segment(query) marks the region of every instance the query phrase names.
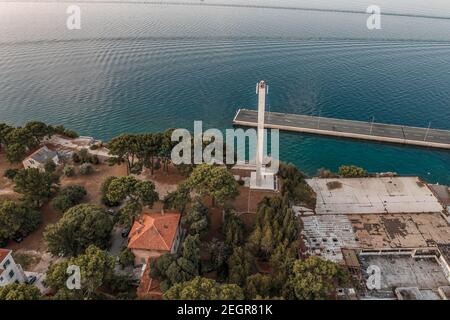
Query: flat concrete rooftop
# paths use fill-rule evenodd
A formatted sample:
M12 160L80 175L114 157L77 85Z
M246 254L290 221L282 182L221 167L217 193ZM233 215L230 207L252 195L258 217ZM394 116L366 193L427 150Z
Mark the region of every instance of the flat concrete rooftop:
M407 248L422 248L434 246L443 243L450 243L450 227L445 219L438 213L432 213L430 214L385 214L381 215L377 214L369 215L347 215L352 225L359 248L368 249Z
M438 213L422 214L374 214L352 215L312 215L299 217L302 225L301 237L305 245L306 253L322 257L328 260L336 262L343 262L342 249L365 249L372 250L412 248L426 248L439 246L443 254L447 253L443 244L450 243L450 226L444 218Z
M375 177L371 178L346 178L326 179L318 178L308 179L307 182L317 194L316 214L369 214L392 213L420 213L441 212L444 210L442 205L426 184L421 181L418 177ZM336 181L340 182L341 187L335 188L329 188L327 184Z
M393 290L401 287L406 288L415 287L421 290L432 290L437 296L439 287L446 286L449 284L441 267L434 258L425 258L417 259L410 256L388 255L368 255L359 257L360 259L362 270L366 270L371 265L375 265L379 267L381 272L381 288L380 292L384 291L393 294ZM425 296L431 297L430 294Z
M304 216L300 217L303 227L301 232L302 238L308 254L313 255L320 256L328 260L335 262L342 262L343 260L342 248L357 248L358 244L355 238L355 234L350 221L346 215L315 215L313 216Z

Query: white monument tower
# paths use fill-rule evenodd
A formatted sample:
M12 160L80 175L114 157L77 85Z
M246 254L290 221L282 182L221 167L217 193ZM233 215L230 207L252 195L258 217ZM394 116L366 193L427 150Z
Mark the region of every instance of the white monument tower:
M274 173L266 171L264 160L264 147L265 143L264 139L265 135L264 129L265 125L265 113L266 95L268 92L268 86L265 81L260 81L256 87L256 93L258 96L258 114L257 137L256 164L256 172L251 173L250 187L253 189L276 190L275 189Z

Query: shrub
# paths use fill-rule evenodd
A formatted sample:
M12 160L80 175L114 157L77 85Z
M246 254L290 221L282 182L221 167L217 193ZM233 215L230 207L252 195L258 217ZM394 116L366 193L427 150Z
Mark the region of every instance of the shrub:
M19 171L19 169L6 169L4 173L4 177L9 178L7 179L13 180L16 175Z
M80 157L79 157L78 153L74 152L72 155L72 159L74 163L80 163L81 161Z
M89 162L95 165L97 165L101 162L100 161L97 155L93 155L95 156L90 157Z
M311 187L305 182L306 175L300 171L292 164L287 164L281 163L279 173L281 180L281 193L284 199L291 203L297 204L298 203L303 203L311 207L315 207L315 194Z
M339 175L346 178L358 178L367 177L368 174L366 170L362 168L356 166L350 165L352 166L341 166L339 169Z
M72 130L66 129L64 132L64 136L68 137L69 138L77 138L79 137L78 133Z
M134 266L135 257L131 250L126 247L120 252L119 259L119 263L120 263L122 267L130 266Z
M133 293L133 292L130 291L135 291L135 287L133 285L133 280L131 276L129 275L120 275L112 273L109 277L106 282L106 285L110 288L113 293L116 293L120 295L120 297L131 298Z
M63 189L59 194L59 195L52 200L52 207L56 210L60 212L65 212L70 208L80 203L87 193L84 187L80 186L72 185L74 186L68 186Z
M56 168L56 165L52 159L48 159L45 164L44 166L45 172L50 173L51 173L55 172Z
M94 170L91 164L85 163L83 163L80 167L80 174L84 175L88 175L94 172Z
M109 200L107 196L106 197L109 187L109 186L114 179L116 179L116 177L110 176L111 177L107 177L103 182L101 186L101 193L102 197L101 199L102 203L109 207L114 207L119 205L121 203L119 202L113 202Z
M87 149L83 148L78 153L78 155L80 159L81 163L85 163L90 162L90 158L91 158Z
M63 174L68 177L73 177L75 174L75 170L73 166L67 165L66 165L63 170Z
M74 131L69 129L64 128L64 127L60 125L58 126L52 127L54 133L62 135L69 138L78 138L79 134Z

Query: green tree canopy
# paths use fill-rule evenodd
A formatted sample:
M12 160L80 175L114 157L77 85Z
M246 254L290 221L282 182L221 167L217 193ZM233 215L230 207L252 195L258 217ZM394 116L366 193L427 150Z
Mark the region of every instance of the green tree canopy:
M48 159L45 164L44 166L45 172L50 173L50 174L54 173L56 169L56 165L54 161L52 159Z
M177 186L177 190L174 191L166 195L166 196L163 201L164 205L164 209L174 209L182 213L186 210L187 205L191 202L190 190L186 183L181 183Z
M139 215L142 209L142 206L146 205L151 207L155 202L159 200L159 196L155 189L155 185L150 181L142 181L130 176L125 177L121 177L113 179L109 182L108 190L106 192L106 197L110 203L120 203L125 200L127 200L125 207L120 212L122 217L121 221L128 221L133 223L134 219Z
M110 164L117 164L126 163L127 169L128 174L130 174L133 168L138 161L138 156L140 152L140 140L138 135L124 134L112 139L108 144L109 151L111 152L109 153L115 157L110 160Z
M289 204L305 204L311 207L315 207L315 194L311 187L307 184L306 180L306 175L299 170L293 164L289 164L281 163L280 168L278 174L280 178L281 182L281 194L284 199L286 199Z
M273 282L271 276L267 275L263 275L258 273L247 277L245 284L245 288L244 288L246 299L252 300L258 297L262 297L267 298L272 297L274 293L273 286Z
M67 210L61 219L55 224L48 225L44 233L44 237L48 244L49 251L55 255L62 254L66 256L75 256L81 254L90 244L95 245L100 248L105 248L109 245L110 234L113 227L113 222L110 216L101 208L97 206L88 204L81 204Z
M162 139L162 135L159 133L147 133L149 134L144 134L137 136L139 146L137 154L140 162L145 166L151 169L151 175L155 174L154 173L155 163L154 164L155 158L159 156L161 148Z
M210 196L213 200L213 202L217 202L220 206L224 206L228 200L232 200L239 194L238 190L238 186L232 174L223 166L216 166L205 164L203 164L196 166L192 173L186 181L187 185L199 195L202 196Z
M120 263L122 267L130 266L134 266L135 257L133 253L129 248L126 247L121 250L119 257L119 263Z
M196 276L193 280L186 282L176 284L164 293L164 299L171 300L244 300L244 295L242 290L239 286L232 284L227 284L221 285L213 280Z
M0 149L3 145L7 145L8 142L7 137L10 132L14 129L13 127L8 125L4 123L0 123Z
M13 127L0 122L0 145L4 145L7 158L11 163L14 163L22 161L27 152L37 148L45 137L51 137L52 134L59 133L57 129L58 128L63 131L67 131L63 126L55 127L49 126L44 123L37 121L29 122L23 127Z
M50 126L47 126L44 122L35 121L31 121L33 122L29 122L25 125L24 129L29 132L29 133L34 140L34 144L37 145L41 142L43 138L52 136L53 130Z
M70 185L61 190L59 194L53 199L51 203L54 209L62 213L66 211L70 208L80 203L87 194L85 187L74 185Z
M25 284L14 283L4 286L0 286L0 301L3 300L38 300L41 298L41 294L39 290L36 286Z
M25 235L36 229L41 221L41 216L40 212L30 208L24 203L19 203L8 200L0 201L0 240L6 240L18 235Z
M113 180L114 180L118 178L113 176L108 176L103 182L101 186L101 197L102 203L109 207L114 207L119 205L121 203L119 202L112 202L107 198L109 187Z
M225 243L220 241L215 238L213 238L208 244L207 248L210 256L210 270L215 270L220 278L226 278L228 269L227 265L227 261L229 257L230 253L230 249Z
M171 158L171 154L172 150L176 144L176 142L171 141L172 134L175 129L168 129L162 133L161 136L161 143L159 151L159 154L162 159L163 165L163 171L168 172L169 170L169 163Z
M28 201L36 207L40 207L43 201L48 199L52 193L52 185L56 180L54 176L50 174L45 172L41 172L37 169L33 168L27 168L29 169L20 170L16 175L14 179L15 184L14 191L23 194L24 200Z
M62 260L57 262L50 265L46 273L45 284L49 287L55 290L67 289L66 283L68 279L69 275L67 271L69 264L69 260Z
M182 217L181 222L184 227L189 231L189 233L194 235L197 234L203 235L208 232L209 222L209 212L207 208L199 201L195 201L190 210L187 214Z
M245 240L245 226L242 220L234 213L227 213L225 216L224 222L221 227L221 230L224 237L224 242L230 247L234 247L239 246L243 244Z
M82 296L89 298L94 293L112 277L115 264L115 259L108 253L91 244L86 250L85 253L67 260L61 261L51 265L47 272L45 281L47 285L56 290L64 292L65 286L70 274L67 273L68 266L77 266L80 268L81 276L81 289Z
M250 252L246 248L240 247L235 247L231 255L228 260L228 282L236 284L241 286L245 284L246 278L248 277L252 270L254 258Z
M197 236L188 235L183 243L182 252L180 256L168 253L161 256L157 259L151 261L151 276L161 280L161 288L163 292L174 284L188 281L199 275L200 263L200 242L198 234Z
M254 231L251 234L249 240L249 245L255 254L261 257L266 258L270 257L279 244L284 244L288 245L296 241L299 233L298 220L295 216L294 212L284 203L282 199L278 197L272 198L265 198L258 206L257 214Z
M288 299L311 300L316 300L329 299L334 296L339 273L339 268L334 262L327 261L315 256L313 256L303 260L297 260L293 265L292 273L286 285L287 285Z
M5 149L6 153L6 157L10 163L18 163L23 160L27 152L27 150L26 146L19 143L12 143L7 145Z
M91 245L86 249L85 253L75 258L71 259L69 263L75 265L80 266L82 286L90 294L96 291L96 289L103 285L111 275L113 272L115 264L115 259L105 251L104 251L93 245Z

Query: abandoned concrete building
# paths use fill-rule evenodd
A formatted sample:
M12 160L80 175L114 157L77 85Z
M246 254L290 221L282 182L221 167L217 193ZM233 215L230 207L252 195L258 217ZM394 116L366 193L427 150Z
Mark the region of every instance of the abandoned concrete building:
M317 201L315 212L298 212L299 223L301 224L302 255L316 255L346 266L350 272L362 285L363 290L359 293L359 298L366 299L374 298L397 299L447 299L450 285L449 253L450 243L450 226L446 218L446 206L431 188L416 177L385 177L381 178L337 179L311 179L307 181L316 193ZM377 266L380 271L379 287L370 291L365 284L371 274L366 271L371 266Z

